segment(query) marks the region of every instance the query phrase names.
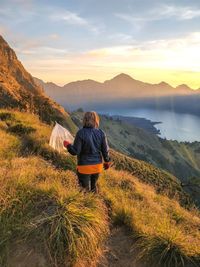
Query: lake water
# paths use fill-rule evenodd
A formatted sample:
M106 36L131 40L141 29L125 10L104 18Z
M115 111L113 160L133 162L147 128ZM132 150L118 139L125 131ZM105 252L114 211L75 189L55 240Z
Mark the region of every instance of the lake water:
M105 112L111 115L121 115L133 117L137 117L149 119L152 121L161 122L163 123L157 124L156 123L155 127L160 130L161 134L160 136L169 140L186 141L192 142L195 141L200 141L200 117L195 116L190 114L179 114L172 111L165 111L145 109L125 109L121 110L109 110Z

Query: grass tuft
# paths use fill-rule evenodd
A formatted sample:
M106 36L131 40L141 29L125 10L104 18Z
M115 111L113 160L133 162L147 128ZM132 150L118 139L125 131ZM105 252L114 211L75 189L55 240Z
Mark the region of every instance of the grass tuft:
M198 262L193 258L186 255L184 251L184 247L179 246L171 240L156 236L148 236L142 235L137 238L136 244L135 242L134 246L134 250L140 252L137 254L137 258L136 261L142 261L147 266L170 267L174 266L172 267L198 266Z
M5 121L11 121L15 119L15 117L13 113L7 112L0 112L0 120Z
M33 127L24 125L22 123L18 123L12 126L8 127L8 131L12 133L14 133L21 136L22 135L26 135L36 131Z
M51 266L71 266L80 261L89 262L95 261L101 250L102 243L107 235L108 231L107 213L104 205L100 199L92 194L85 194L79 191L74 174L69 172L56 171L50 166L45 166L46 163L36 158L14 160L10 166L10 172L2 174L0 181L2 189L0 195L0 232L1 236L0 249L1 266L9 266L9 259L13 258L12 249L12 244L17 241L17 243L24 242L25 239L30 244L38 245L38 249L42 251L47 256ZM23 166L23 171L18 168ZM68 187L62 187L67 183Z

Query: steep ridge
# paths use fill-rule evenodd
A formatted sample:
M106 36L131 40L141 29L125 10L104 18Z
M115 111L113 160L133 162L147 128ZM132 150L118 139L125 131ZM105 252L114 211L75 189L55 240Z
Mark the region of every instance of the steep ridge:
M41 86L36 84L32 76L25 70L23 66L18 59L15 53L9 46L2 36L0 36L0 108L12 108L21 110L36 114L38 114L41 119L49 123L55 122L56 121L60 122L70 128L74 132L76 128L71 119L68 113L60 106L46 96Z

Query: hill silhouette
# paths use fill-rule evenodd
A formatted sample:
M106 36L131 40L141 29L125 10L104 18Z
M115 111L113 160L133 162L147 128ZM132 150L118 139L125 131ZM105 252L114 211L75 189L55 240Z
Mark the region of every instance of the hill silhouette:
M30 112L39 115L41 119L49 123L56 121L60 122L65 125L71 129L71 131L75 131L76 129L68 113L60 106L46 96L41 86L36 84L32 76L26 71L21 63L18 59L15 53L9 46L7 42L0 35L0 57L1 61L0 68L0 108L15 108L24 111Z

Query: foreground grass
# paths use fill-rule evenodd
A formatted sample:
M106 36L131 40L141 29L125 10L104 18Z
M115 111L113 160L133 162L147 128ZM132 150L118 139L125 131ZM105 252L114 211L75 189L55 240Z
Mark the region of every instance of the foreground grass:
M135 177L123 171L110 170L104 173L104 177L100 181L100 186L101 192L110 207L112 219L115 224L125 225L131 230L134 241L134 248L137 252L138 260L145 262L147 266L174 267L183 266L199 266L200 262L200 234L199 230L200 220L198 210L188 211L181 207L179 203L175 200L171 200L167 197L156 193L153 187L143 184Z
M0 195L0 231L1 235L0 250L0 266L10 266L10 261L14 257L13 250L18 249L16 244L25 243L32 244L30 250L42 251L45 256L47 266L73 266L84 262L84 266L88 266L97 259L101 250L102 243L108 232L108 226L106 208L100 199L91 194L84 194L79 192L74 173L69 172L57 171L50 166L41 159L34 157L28 158L17 158L10 161L11 162L4 161L0 163L0 184L1 188Z
M37 117L29 114L18 112L9 112L4 110L0 112L0 136L2 141L0 145L0 233L1 237L0 246L0 266L15 266L18 259L16 255L22 253L21 245L26 247L22 262L31 251L35 251L37 256L42 251L43 258L45 259L45 266L85 266L95 264L101 251L103 241L106 237L108 233L108 225L106 208L102 201L94 195L81 193L78 187L75 174L69 170L75 170L75 160L65 154L59 154L51 149L48 144L52 128L40 122ZM35 266L33 261L32 263L30 258L30 266Z

